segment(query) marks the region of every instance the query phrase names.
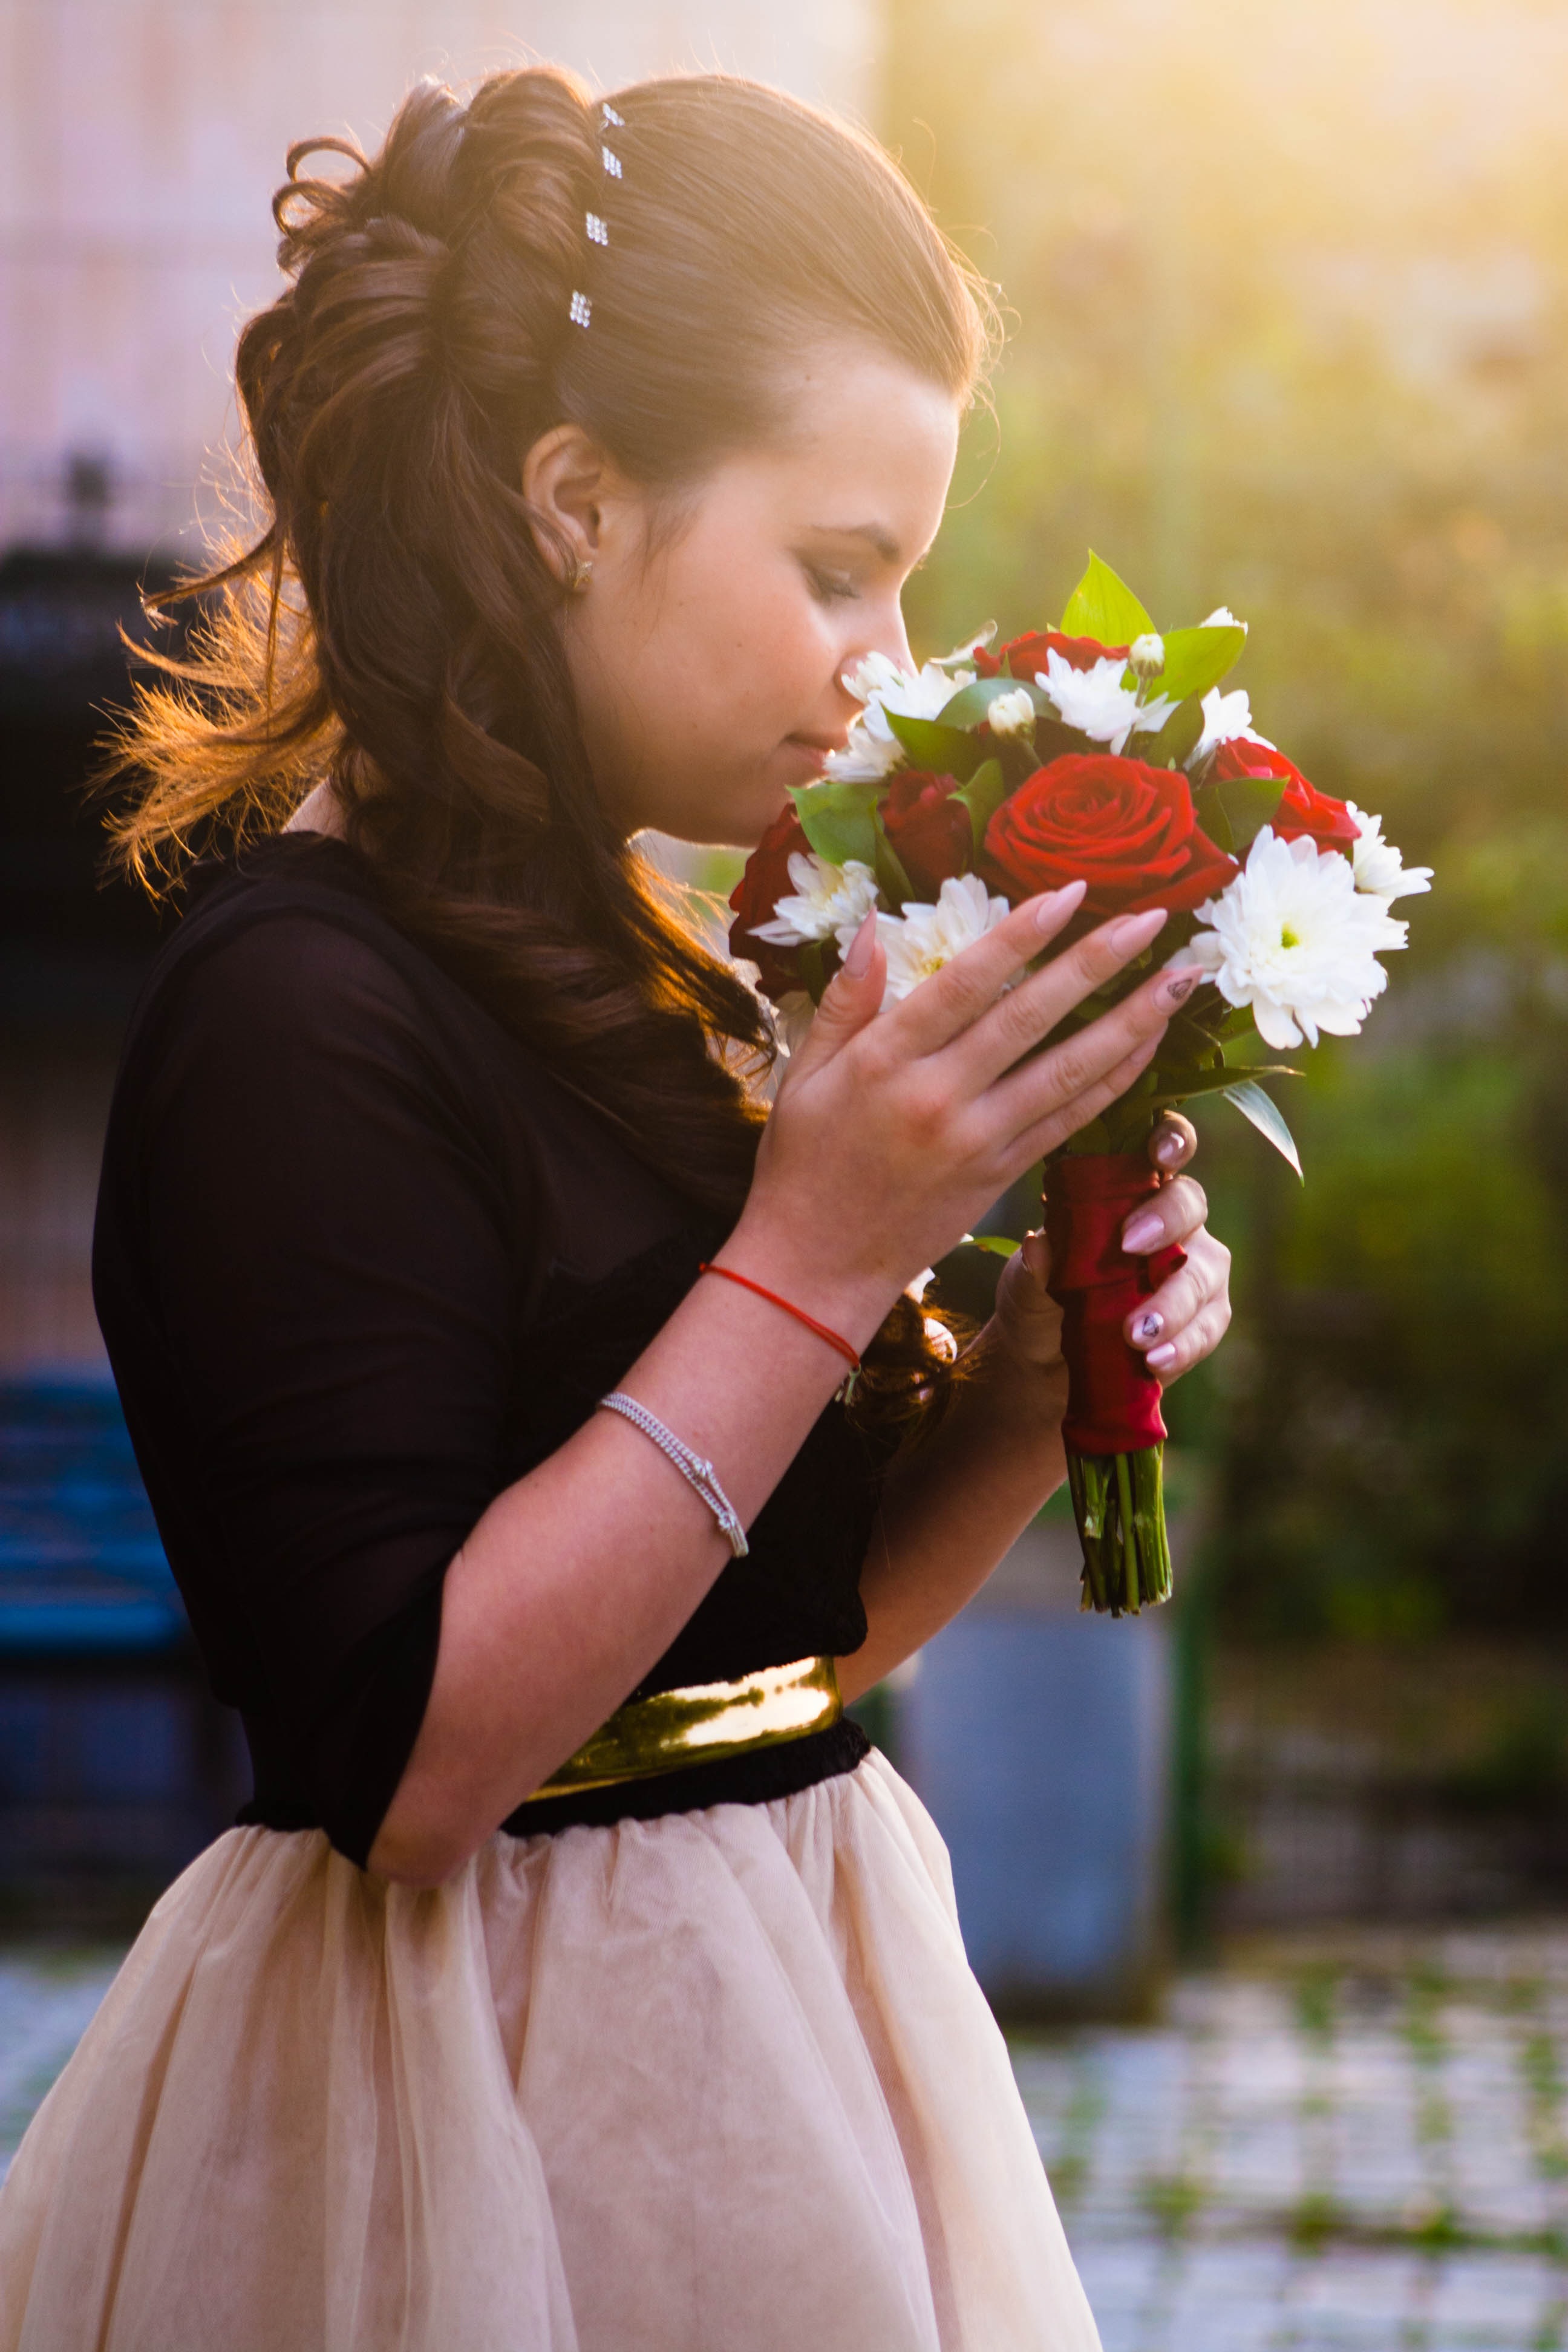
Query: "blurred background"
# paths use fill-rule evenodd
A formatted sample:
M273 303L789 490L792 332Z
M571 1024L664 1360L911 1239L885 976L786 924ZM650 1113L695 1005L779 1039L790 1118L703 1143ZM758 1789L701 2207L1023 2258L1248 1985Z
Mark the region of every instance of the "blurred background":
M1221 1106L1204 1121L1204 1177L1237 1261L1238 1327L1209 1374L1176 1392L1173 1430L1214 1471L1205 1600L1221 1639L1210 1673L1209 1897L1222 1916L1492 1904L1563 1893L1568 1262L1568 179L1562 158L1568 10L1539 0L1320 0L1310 11L1268 0L1030 7L987 0L896 0L880 119L942 216L1001 284L1015 318L994 421L976 420L956 509L914 594L916 639L947 642L994 613L1005 635L1056 612L1090 543L1123 572L1166 625L1228 603L1253 625L1243 670L1257 721L1323 787L1385 814L1390 835L1438 872L1363 1039L1325 1043L1280 1096L1302 1149L1305 1187Z
M1173 1400L1183 1591L1163 1625L1076 1628L1061 1522L1037 1529L990 1602L879 1716L951 1835L975 1948L1021 1838L1052 1927L999 1927L992 1989L1082 2008L1148 2005L1173 1959L1201 1963L1248 1936L1449 1933L1444 1923L1542 1919L1568 1899L1568 0L1019 0L404 1L0 1L0 1905L58 1926L130 1910L231 1811L240 1764L202 1693L105 1382L85 1274L99 1137L119 1033L158 927L122 888L97 887L95 830L78 796L102 709L124 690L115 625L136 627L135 586L197 556L223 476L234 329L274 284L267 204L289 139L315 128L376 137L410 78L557 56L604 83L696 63L753 72L870 122L1006 300L1011 334L994 408L971 421L946 530L909 598L916 648L939 652L989 617L1006 634L1055 618L1092 544L1171 625L1226 602L1252 625L1242 671L1257 721L1321 786L1384 814L1391 837L1438 874L1363 1039L1322 1045L1282 1099L1302 1150L1304 1186L1223 1106L1200 1118L1214 1223L1237 1253L1237 1325L1219 1360ZM1294 1943L1281 2032L1306 2073L1347 1984L1398 1983L1419 2084L1436 1946L1379 1945L1387 1965ZM1561 2159L1550 2035L1519 2062L1530 2163ZM1492 1964L1468 1948L1468 1981L1568 1985L1568 1958ZM1390 2209L1412 2242L1460 2206L1429 2182ZM1077 2162L1071 2068L1047 2084L1053 2162ZM997 1696L1027 1617L1042 1643L1006 1705ZM1529 2259L1560 2264L1568 2212L1552 2209ZM1044 1690L1089 1708L1050 1749ZM1062 1958L1068 1883L1082 1895L1076 1962ZM1082 1893L1114 1845L1121 1893ZM1126 1769L1112 1822L1086 1809ZM1168 2236L1191 2210L1173 2190L1156 2217Z

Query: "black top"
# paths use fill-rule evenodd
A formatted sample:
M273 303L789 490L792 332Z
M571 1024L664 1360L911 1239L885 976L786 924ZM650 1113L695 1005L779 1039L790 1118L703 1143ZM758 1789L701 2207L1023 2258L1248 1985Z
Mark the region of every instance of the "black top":
M336 1847L363 1864L403 1770L429 1696L446 1567L492 1497L567 1440L670 1316L723 1231L639 1163L607 1120L582 1102L379 910L369 869L343 844L300 834L199 872L194 906L156 963L131 1023L109 1124L94 1243L94 1297L140 1465L216 1693L243 1714L257 1784L241 1821L325 1828ZM750 1529L751 1555L727 1567L638 1693L728 1678L808 1655L852 1652L866 1636L858 1580L876 1511L877 1467L869 1444L830 1405ZM530 1807L507 1824L521 1832L784 1794L854 1764L866 1743L849 1724L737 1760Z

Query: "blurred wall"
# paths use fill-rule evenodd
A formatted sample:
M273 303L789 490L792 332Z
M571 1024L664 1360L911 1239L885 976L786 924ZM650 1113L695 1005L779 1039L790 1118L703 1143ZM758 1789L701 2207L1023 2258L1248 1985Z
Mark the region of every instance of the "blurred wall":
M772 80L817 101L858 113L869 105L879 0L273 0L264 7L224 0L7 0L0 8L0 543L89 530L137 552L184 531L191 517L191 489L230 417L229 363L237 321L269 299L275 282L268 203L290 141L318 129L375 142L409 81L425 72L459 79L533 58L562 59L603 88L668 68L716 66Z

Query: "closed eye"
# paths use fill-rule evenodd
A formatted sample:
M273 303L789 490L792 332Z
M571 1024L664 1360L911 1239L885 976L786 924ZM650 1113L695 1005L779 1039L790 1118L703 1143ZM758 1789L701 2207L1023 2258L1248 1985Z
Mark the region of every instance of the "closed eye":
M829 572L808 562L805 567L813 595L823 604L857 600L859 592L849 575Z

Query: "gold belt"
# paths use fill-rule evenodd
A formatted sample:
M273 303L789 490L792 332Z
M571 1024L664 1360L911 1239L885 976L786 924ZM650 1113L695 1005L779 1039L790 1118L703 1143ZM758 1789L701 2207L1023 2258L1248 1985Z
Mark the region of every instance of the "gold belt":
M758 1671L735 1681L673 1689L627 1702L526 1801L532 1802L669 1772L697 1763L717 1761L804 1737L832 1726L843 1714L833 1659L824 1655Z

